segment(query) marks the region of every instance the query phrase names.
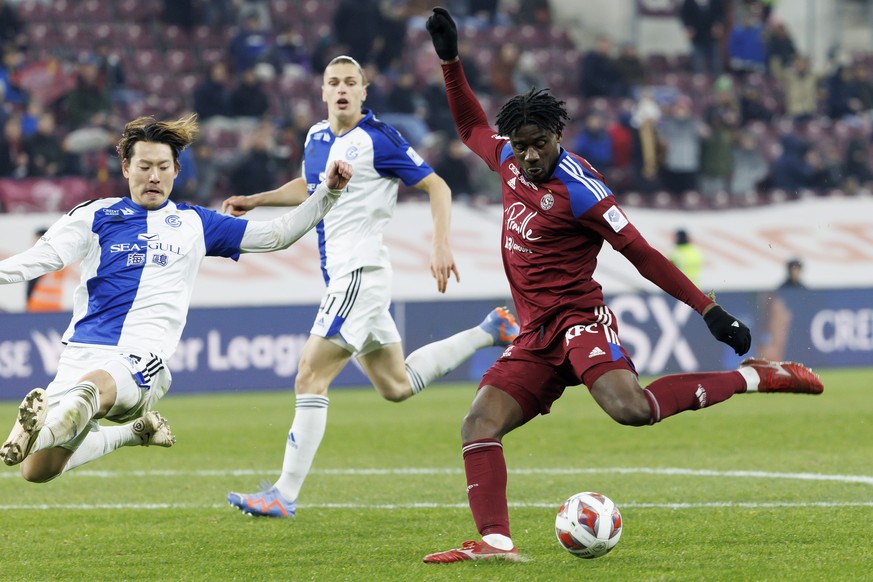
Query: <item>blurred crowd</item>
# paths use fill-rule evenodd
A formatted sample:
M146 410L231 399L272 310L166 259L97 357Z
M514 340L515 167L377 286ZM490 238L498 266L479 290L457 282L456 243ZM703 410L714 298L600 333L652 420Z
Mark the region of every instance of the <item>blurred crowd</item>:
M398 129L451 185L456 199L483 204L500 199L494 176L457 140L438 67L423 26L433 2L388 0L143 0L23 1L0 0L1 95L0 180L81 176L93 182L95 195L115 195L120 174L113 146L124 123L137 115L169 116L195 110L201 119L204 137L184 155L173 198L210 205L230 194L249 194L269 189L299 175L303 143L308 127L326 115L319 94L324 63L341 53L360 60L371 83L365 105ZM676 16L689 37L687 56L640 55L635 44L604 34L579 51L554 16L547 0L444 0L461 27L460 52L467 76L488 111L495 111L508 97L534 86L547 87L567 102L573 121L564 134L563 145L589 159L626 203L688 206L757 203L806 195L854 194L871 188L870 144L873 80L867 55L846 59L836 53L822 72L813 72L808 56L798 51L790 30L772 14L772 0L683 0Z

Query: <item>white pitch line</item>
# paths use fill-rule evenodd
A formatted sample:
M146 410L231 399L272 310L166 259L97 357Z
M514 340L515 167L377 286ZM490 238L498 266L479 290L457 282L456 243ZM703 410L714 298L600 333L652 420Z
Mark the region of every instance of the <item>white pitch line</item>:
M602 468L575 468L509 469L509 475L574 475L597 474L645 474L669 476L722 477L743 478L776 479L854 483L864 484L873 486L873 476L830 474L799 472L778 472L733 470L723 471L704 469L625 467L606 467ZM119 471L77 470L69 473L65 478L80 477L114 478L135 477L215 477L238 476L260 476L278 473L278 469L228 469L224 470L143 470ZM312 470L313 474L344 476L393 476L416 475L453 475L464 474L461 468L353 468L349 469L332 469ZM19 473L11 471L0 472L0 478L17 478Z
M751 509L772 509L786 507L825 508L848 507L873 507L873 501L841 501L837 502L819 501L802 502L786 501L769 501L760 503L727 501L712 501L700 503L624 503L620 504L621 509L701 509L724 508ZM209 510L227 508L227 504L220 503L71 503L41 504L0 505L0 511L26 510L30 511L67 509L90 510L121 509L127 510L138 509L148 510L163 509ZM313 503L305 505L298 505L298 509L352 509L369 510L414 509L468 509L467 503ZM541 508L554 509L557 505L553 502L515 502L508 505L513 508Z
M669 509L673 510L688 509L727 508L750 509L783 508L829 508L852 507L873 507L873 502L726 502L678 503L619 503L621 509L635 508L646 509ZM55 510L62 509L85 510L149 510L162 509L185 510L210 510L228 508L227 504L166 503L148 504L144 503L138 504L24 504L14 505L10 504L0 505L0 511L21 510ZM352 503L340 504L333 503L299 505L299 509L337 509L382 510L427 509L467 509L469 505L462 503L420 503L402 504L356 504ZM557 505L553 502L515 502L508 505L513 508L546 508L555 509Z

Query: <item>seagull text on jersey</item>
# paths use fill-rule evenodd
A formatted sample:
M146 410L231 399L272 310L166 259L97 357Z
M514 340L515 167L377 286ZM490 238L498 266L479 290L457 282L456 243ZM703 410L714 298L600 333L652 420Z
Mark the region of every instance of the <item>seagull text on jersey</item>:
M167 252L178 255L182 255L184 254L181 247L169 243L161 242L151 242L146 245L143 245L135 243L115 243L110 246L110 253L127 252L144 252L147 250L157 250Z

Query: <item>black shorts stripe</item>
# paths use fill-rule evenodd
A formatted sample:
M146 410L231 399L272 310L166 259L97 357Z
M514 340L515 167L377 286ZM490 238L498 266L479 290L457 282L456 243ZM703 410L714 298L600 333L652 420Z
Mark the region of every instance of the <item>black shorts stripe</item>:
M337 317L346 318L350 312L358 295L361 285L363 268L359 268L351 273L351 280L346 290L343 301L338 310Z
M142 375L146 382L150 382L164 367L164 363L161 358L154 354L149 354L150 357L147 363L142 367Z

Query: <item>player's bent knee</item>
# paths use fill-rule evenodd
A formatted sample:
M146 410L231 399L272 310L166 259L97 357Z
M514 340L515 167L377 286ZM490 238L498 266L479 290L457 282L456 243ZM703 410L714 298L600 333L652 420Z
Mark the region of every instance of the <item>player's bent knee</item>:
M462 423L461 431L463 441L467 442L475 440L491 438L498 438L502 437L501 424L495 419L473 412L469 412L465 417Z
M647 402L644 400L631 403L621 403L611 407L607 411L611 418L620 424L627 426L643 426L651 424L651 413Z
M51 470L47 470L41 467L31 467L22 465L20 471L22 476L26 481L34 483L45 483L51 481L61 473Z
M398 403L406 400L412 395L411 391L401 392L395 392L381 393L381 394L384 399L390 402Z

